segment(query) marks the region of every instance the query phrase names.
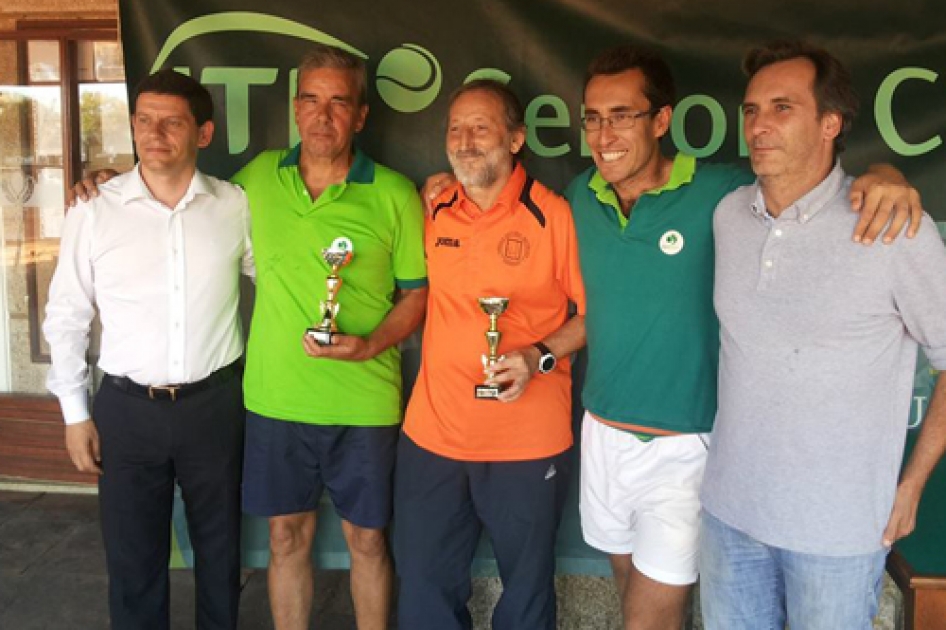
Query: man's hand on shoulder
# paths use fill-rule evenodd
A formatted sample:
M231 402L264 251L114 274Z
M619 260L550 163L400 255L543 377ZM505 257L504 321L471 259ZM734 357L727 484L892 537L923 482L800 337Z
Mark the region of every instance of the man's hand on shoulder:
M919 230L923 213L923 209L919 193L898 170L888 164L870 166L867 172L856 179L851 186L850 199L852 209L860 215L852 239L870 246L883 232L883 242L888 244L894 241L908 221L907 238L913 238Z
M377 353L373 351L369 343L365 338L359 336L336 333L332 335L332 345L321 345L309 335L304 335L302 341L305 352L311 357L350 361L363 361L373 358Z
M66 191L66 203L67 209L73 207L80 201L86 202L90 199L98 196L99 192L98 187L121 173L112 169L102 169L100 170L91 172L83 179L75 183L72 188Z
M100 444L99 435L93 421L89 419L78 423L65 425L65 442L70 457L77 470L86 473L102 474Z
M420 192L424 205L426 214L433 213L433 201L442 194L444 190L455 184L457 181L452 173L446 172L442 172L431 175L427 178Z

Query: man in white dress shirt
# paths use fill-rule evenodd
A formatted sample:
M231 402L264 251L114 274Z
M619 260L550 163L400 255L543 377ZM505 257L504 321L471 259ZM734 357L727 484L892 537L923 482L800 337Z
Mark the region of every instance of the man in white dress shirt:
M78 470L99 474L100 509L109 578L110 623L113 630L169 628L168 573L171 515L175 480L182 490L195 557L198 629L236 629L240 570L240 495L244 412L238 360L244 350L238 308L240 272L253 274L247 201L241 189L196 170L197 152L210 144L213 132L211 95L194 80L166 69L147 78L136 88L132 117L133 135L139 162L135 169L104 184L98 196L71 209L65 220L59 261L51 286L44 331L51 348L52 366L46 384L59 399L66 424L66 446ZM97 307L103 330L99 366L106 375L89 411L88 333Z

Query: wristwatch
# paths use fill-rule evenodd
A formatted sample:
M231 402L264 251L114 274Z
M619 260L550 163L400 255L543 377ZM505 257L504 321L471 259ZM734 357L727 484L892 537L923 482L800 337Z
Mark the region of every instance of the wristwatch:
M538 364L538 371L543 374L547 374L553 371L557 362L556 358L549 348L541 342L537 342L532 345L540 351L540 356Z

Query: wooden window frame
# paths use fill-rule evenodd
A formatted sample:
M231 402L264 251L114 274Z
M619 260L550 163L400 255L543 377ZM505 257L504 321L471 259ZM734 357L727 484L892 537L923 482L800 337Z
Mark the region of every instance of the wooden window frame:
M17 393L0 393L0 476L25 478L33 480L95 483L96 476L78 473L70 461L63 442L63 422L55 396ZM56 21L23 19L16 22L14 30L0 30L0 41L16 40L25 48L29 40L55 41L59 42L64 186L70 186L81 172L78 58L78 43L82 41L118 40L118 20L110 19ZM32 324L39 321L38 304L31 298L30 333L31 355L37 356L40 330ZM27 281L37 281L28 276Z

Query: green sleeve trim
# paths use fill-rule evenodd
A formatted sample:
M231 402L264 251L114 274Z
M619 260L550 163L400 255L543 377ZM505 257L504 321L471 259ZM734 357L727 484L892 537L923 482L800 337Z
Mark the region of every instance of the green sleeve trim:
M409 280L395 279L395 284L398 289L415 289L427 287L428 283L427 278L421 278L419 279L411 279Z

